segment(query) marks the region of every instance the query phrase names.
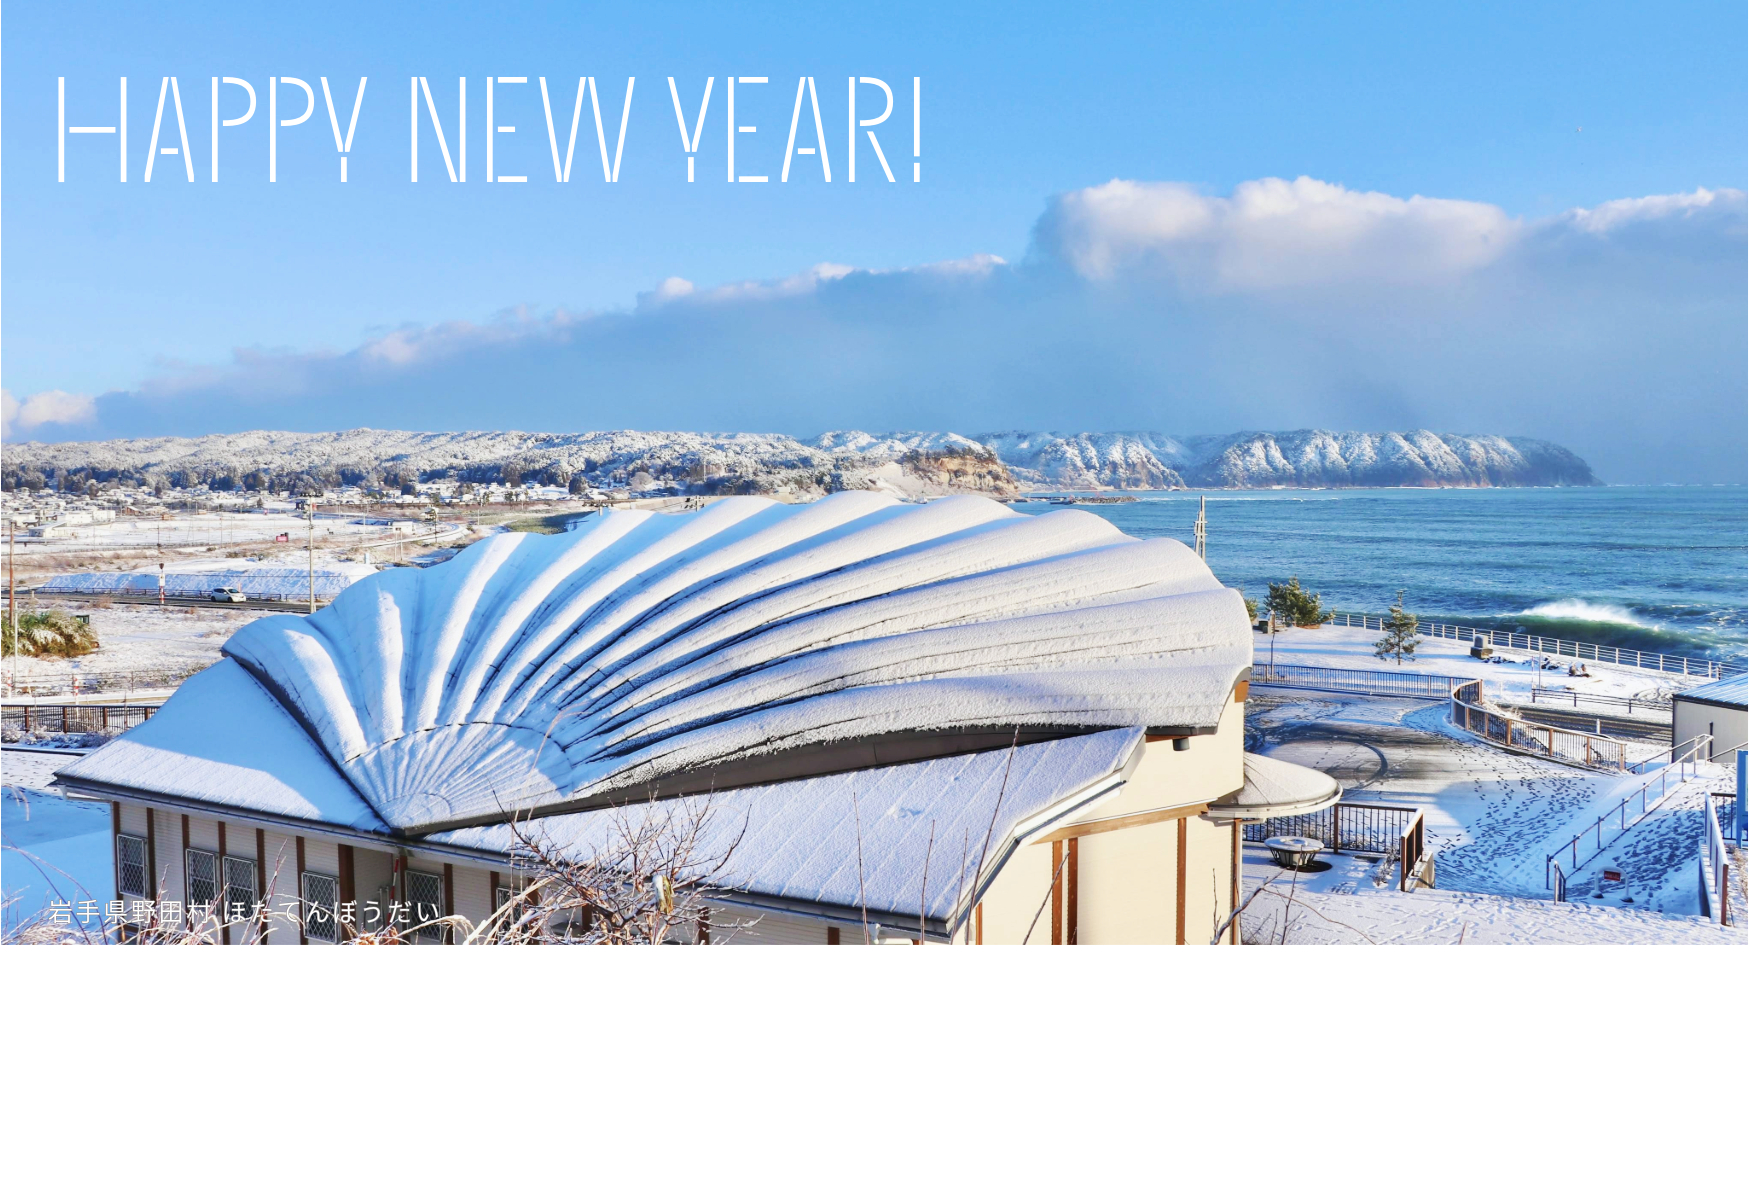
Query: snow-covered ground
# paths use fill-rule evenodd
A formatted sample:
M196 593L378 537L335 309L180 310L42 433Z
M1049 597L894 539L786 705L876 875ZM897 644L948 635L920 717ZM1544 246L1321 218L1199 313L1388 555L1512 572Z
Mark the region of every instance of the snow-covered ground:
M72 675L118 675L190 670L204 667L219 659L221 645L239 628L270 613L258 610L119 604L106 607L84 604L72 609L89 616L101 647L87 656L72 658L40 658L21 656L17 659L18 685L64 685ZM9 656L1 665L8 685L12 677L13 661Z
M1547 899L1546 861L1600 817L1609 817L1603 829L1604 850L1569 886L1570 899L1602 893L1601 904L1678 914L1698 911L1695 870L1701 792L1729 790L1728 769L1701 763L1685 783L1674 773L1667 778L1668 797L1660 797L1657 772L1634 776L1592 774L1483 743L1450 724L1446 707L1402 700L1270 690L1254 693L1247 712L1251 746L1262 753L1329 772L1344 785L1344 802L1411 806L1424 811L1442 889ZM1661 801L1646 819L1623 834L1617 829L1617 804L1632 798L1624 817L1631 822L1639 815L1638 791L1650 781L1648 802ZM1591 883L1604 866L1622 872L1622 882L1602 891ZM1594 852L1596 843L1589 835L1581 842L1581 859Z
M1421 636L1413 659L1401 663L1376 657L1375 646L1381 634L1375 630L1327 624L1315 629L1292 628L1277 633L1273 640L1276 663L1426 674L1484 680L1488 695L1529 702L1531 687L1572 689L1582 694L1628 697L1636 694L1645 697L1703 683L1708 679L1598 662L1586 662L1590 677L1569 679L1565 672L1574 659L1549 657L1559 668L1539 671L1542 654L1496 648L1495 654L1505 659L1497 664L1470 657L1468 642ZM1265 633L1254 633L1255 662L1266 665L1271 655L1271 637Z
M9 931L16 923L40 912L50 901L63 898L71 902L87 897L102 900L113 897L113 866L109 851L110 809L106 804L66 800L43 791L57 769L76 756L8 747L0 753L0 887L4 902L4 925Z
M1332 869L1314 874L1283 872L1261 851L1247 848L1244 883L1248 903L1241 918L1242 938L1246 944L1542 944L1744 945L1747 934L1743 926L1724 927L1701 917L1428 888L1406 893L1396 890L1394 874L1384 886L1375 883L1375 867L1356 858L1325 856Z

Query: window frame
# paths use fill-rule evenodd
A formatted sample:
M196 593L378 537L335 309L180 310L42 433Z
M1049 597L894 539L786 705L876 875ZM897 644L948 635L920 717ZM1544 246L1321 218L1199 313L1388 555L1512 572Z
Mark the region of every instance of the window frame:
M409 867L405 871L409 929L445 917L443 873ZM422 918L417 909L421 904L414 901L414 882L415 878L429 880L435 893L436 916ZM442 943L445 937L445 929L440 927L428 927L411 937L415 942Z
M323 873L305 871L300 884L300 921L305 938L312 941L331 944L340 944L341 925L338 915L340 889L338 876ZM312 881L330 884L332 904L320 904L313 901L310 886ZM325 924L329 934L320 934L312 924L311 907L328 910L327 920L315 920L314 924Z
M247 902L244 919L252 917L260 900L258 888L258 867L255 859L225 853L220 859L220 898L222 902L221 921L225 923L237 922L231 915L232 891L247 892ZM246 868L246 887L232 883L232 867Z
M152 898L148 891L151 884L147 881L149 871L147 841L144 836L117 832L115 836L115 859L116 886L118 894L140 899ZM124 848L137 848L138 859L137 864L140 890L129 890L124 881L126 868L129 864L123 853Z
M216 912L223 898L222 868L220 862L220 855L215 851L188 846L185 850L184 864L186 895L184 902L185 912L192 912L195 907L210 907ZM197 902L195 887L197 879L211 883L212 897ZM211 874L206 876L197 875L194 864L196 857L210 859Z

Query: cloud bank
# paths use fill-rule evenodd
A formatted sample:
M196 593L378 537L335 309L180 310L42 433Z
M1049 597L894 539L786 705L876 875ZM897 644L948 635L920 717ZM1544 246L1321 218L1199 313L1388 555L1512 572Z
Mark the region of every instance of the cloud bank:
M706 288L669 276L622 313L510 311L487 323L456 322L396 329L347 352L238 351L227 365L171 369L97 403L95 424L17 412L19 431L49 438L351 427L768 430L806 436L825 429L1160 429L1182 434L1259 428L1418 429L1545 436L1577 449L1609 480L1742 481L1745 462L1745 194L1734 189L1628 199L1525 221L1483 202L1363 192L1306 177L1249 181L1223 197L1181 184L1115 180L1050 200L1019 263L986 254L883 273L826 263L795 276Z
M15 431L28 435L46 425L87 423L95 418L96 400L90 396L55 390L39 393L20 402L7 391L0 389L0 425L10 439Z

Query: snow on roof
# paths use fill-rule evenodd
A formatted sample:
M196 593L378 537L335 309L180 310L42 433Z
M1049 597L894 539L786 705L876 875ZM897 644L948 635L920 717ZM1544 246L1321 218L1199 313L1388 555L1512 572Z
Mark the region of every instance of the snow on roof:
M1212 803L1209 810L1211 816L1220 819L1262 820L1272 817L1298 815L1327 807L1341 798L1341 787L1331 776L1317 770L1247 752L1244 756L1244 783L1239 790Z
M1677 691L1673 696L1680 699L1749 708L1749 673Z
M895 916L946 923L996 875L1013 851L1120 786L1140 755L1145 731L1130 728L965 755L730 791L679 801L645 802L536 820L520 826L526 836L582 859L621 848L621 835L651 823L686 828L689 808L704 810L695 864L707 867L729 856L710 881L719 888L790 903ZM516 844L510 824L442 833L441 842L507 855ZM865 860L859 876L858 845Z
M161 796L176 797L255 812L379 833L388 831L366 801L267 691L234 661L223 660L189 679L150 720L130 729L84 758L56 770L68 780Z
M1252 651L1243 603L1178 541L1129 539L1097 516L1074 510L1029 517L977 496L908 505L879 494L850 492L799 507L754 497L728 498L695 515L615 512L562 535L495 535L434 569L391 568L353 586L312 617L281 616L250 623L223 650L303 726L362 796L394 829L419 832L496 822L515 810L560 811L637 797L668 776L724 773L725 784L762 783L756 764L774 755L865 745L879 764L870 741L898 736L996 734L1002 746L1015 726L1058 734L1118 728L1212 729ZM171 753L154 720L131 732Z

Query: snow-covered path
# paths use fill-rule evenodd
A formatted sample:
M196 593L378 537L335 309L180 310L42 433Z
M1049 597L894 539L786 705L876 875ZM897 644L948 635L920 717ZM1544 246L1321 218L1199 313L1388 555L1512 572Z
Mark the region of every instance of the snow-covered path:
M1343 783L1345 803L1379 803L1421 808L1426 813L1430 846L1436 854L1438 885L1445 890L1546 898L1546 857L1631 795L1628 820L1638 814L1638 788L1656 777L1591 774L1482 743L1449 725L1445 707L1400 700L1272 691L1255 693L1248 708L1249 747L1275 757L1326 771ZM1621 890L1604 891L1600 902L1690 914L1699 908L1691 882L1700 815L1689 788L1679 788L1647 820L1616 840L1613 815L1604 832L1605 852L1569 889L1572 899L1599 893L1589 882L1600 866L1632 865ZM1581 858L1595 849L1588 839Z
M1293 892L1285 879L1272 883L1245 912L1242 935L1247 944L1543 944L1744 945L1749 934L1743 927L1723 927L1697 916L1677 916L1648 911L1429 889L1404 894L1393 890L1348 894ZM1247 877L1247 889L1259 886Z

